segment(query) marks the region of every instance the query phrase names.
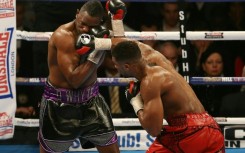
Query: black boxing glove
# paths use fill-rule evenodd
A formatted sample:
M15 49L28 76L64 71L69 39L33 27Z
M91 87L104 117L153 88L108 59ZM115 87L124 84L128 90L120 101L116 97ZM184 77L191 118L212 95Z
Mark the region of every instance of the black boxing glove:
M110 50L111 48L111 39L105 38L97 38L92 35L86 34L83 34L79 35L77 40L76 43L76 51L79 55L83 55L83 56L88 58L86 59L96 64L101 63L99 62L105 53L104 50ZM88 57L86 56L87 54L88 56ZM84 60L84 58L81 59ZM81 60L80 63L82 62Z
M127 14L127 9L125 3L120 0L108 0L106 4L106 8L108 12L108 14L110 14L112 19L115 20L123 20L125 16L126 12Z
M123 37L125 35L124 32L123 20L127 11L126 5L120 0L108 0L106 4L106 9L108 12L108 14L111 18L111 22L112 26L113 34L115 37Z
M131 99L137 95L140 91L140 82L138 81L130 81L127 87L126 88L125 93L126 99L130 102Z
M91 34L98 38L109 38L110 34L110 31L105 27L101 25L100 26L96 26L98 27L91 28L90 33Z
M78 36L77 40L75 45L76 51L78 54L83 55L91 53L93 50L94 52L95 46L95 37L92 35L86 34L82 34Z
M79 35L77 40L76 43L75 47L78 54L83 55L89 53L90 53L94 50L110 50L111 48L112 43L110 38L97 38L92 35L86 34L82 34L80 35Z
M137 82L131 81L128 86L125 92L126 97L129 102L130 100L130 104L132 105L136 115L138 116L138 111L143 109L144 105L143 100L140 93L140 83L138 80Z

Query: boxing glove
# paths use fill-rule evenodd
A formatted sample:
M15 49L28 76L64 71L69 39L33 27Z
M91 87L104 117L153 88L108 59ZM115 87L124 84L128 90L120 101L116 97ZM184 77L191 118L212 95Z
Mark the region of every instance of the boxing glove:
M103 26L101 25L96 27L91 28L89 33L92 35L96 36L94 37L103 38L108 38L110 35L110 31ZM79 40L78 39L77 45L78 43L77 48L78 48L77 50L78 54L83 55L82 57L81 55L80 63L82 63L86 61L88 56L90 52L86 52L89 51L84 47L79 46L81 45ZM100 53L103 54L103 52ZM78 38L80 39L82 38Z
M114 20L123 20L123 18L124 18L127 11L127 9L125 3L120 0L108 0L106 4L106 8L107 10L109 15L111 15L111 18Z
M83 55L91 53L95 48L95 44L94 39L96 38L92 35L86 34L82 34L78 36L77 40L75 45L76 51L78 54Z
M98 38L109 38L110 34L110 31L103 26L96 26L98 27L91 28L90 33L92 35L93 35Z
M112 28L114 37L123 37L124 35L124 31L123 20L127 11L126 5L120 0L108 0L106 4L106 8L108 12L108 15L110 15L111 19Z
M77 40L76 43L75 47L78 54L82 55L90 53L94 51L95 50L110 50L112 45L111 40L110 38L96 38L95 36L87 34L82 34L80 35L79 35Z
M143 109L143 101L140 94L140 82L138 81L130 81L130 82L126 88L125 93L126 98L130 103L133 107L134 110L137 116L138 111L142 109Z
M111 39L105 38L97 38L92 35L86 34L82 34L80 35L79 35L77 40L76 43L76 51L79 55L83 55L83 57L87 57L85 56L88 55L87 60L88 60L96 64L98 64L100 60L103 57L104 53L105 55L104 50L110 50L111 48ZM82 58L83 60L85 59L83 58ZM82 62L81 60L80 63Z
M131 99L137 95L140 91L140 82L138 81L130 81L126 88L125 93L126 99L130 102Z

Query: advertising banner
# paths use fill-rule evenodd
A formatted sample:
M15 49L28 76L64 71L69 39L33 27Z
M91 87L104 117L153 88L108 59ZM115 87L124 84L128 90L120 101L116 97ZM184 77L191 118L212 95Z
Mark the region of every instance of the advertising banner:
M14 131L14 122L16 107L16 66L15 68L16 62L16 21L15 4L15 0L0 0L0 139L8 139L13 137Z

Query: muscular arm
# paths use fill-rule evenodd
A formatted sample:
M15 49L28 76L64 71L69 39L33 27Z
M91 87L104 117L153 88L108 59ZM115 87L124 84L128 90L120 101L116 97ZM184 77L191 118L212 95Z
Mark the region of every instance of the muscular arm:
M62 34L58 37L56 37L55 42L57 50L57 62L60 70L72 88L77 88L81 86L93 73L97 68L96 64L93 63L89 61L87 61L81 64L79 64L80 58L80 56L76 54L76 52L74 46L74 42L73 37ZM59 35L59 34L60 33L56 34Z
M141 95L144 102L144 109L139 111L138 113L138 117L140 122L142 126L150 135L155 136L159 135L161 131L163 123L164 113L162 101L161 96L161 87L159 81L154 79L152 81L148 80L147 83L143 83L141 87Z

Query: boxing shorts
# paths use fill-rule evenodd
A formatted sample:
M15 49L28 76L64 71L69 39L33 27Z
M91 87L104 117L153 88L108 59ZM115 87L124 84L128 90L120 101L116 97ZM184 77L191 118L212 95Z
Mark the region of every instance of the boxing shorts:
M72 144L76 138L79 138L83 148L91 148L95 145L102 146L106 146L117 142L117 136L113 125L112 118L110 113L109 108L103 98L99 93L98 82L84 89L71 90L55 88L48 82L45 85L44 93L42 97L40 108L40 126L38 136L39 141L45 151L50 152L63 152L67 151Z
M194 114L186 114L182 115L174 116L167 118L168 125L164 126L161 134L157 137L153 143L149 148L146 153L225 153L224 138L221 130L219 126L215 120L209 114L205 112L206 113Z

